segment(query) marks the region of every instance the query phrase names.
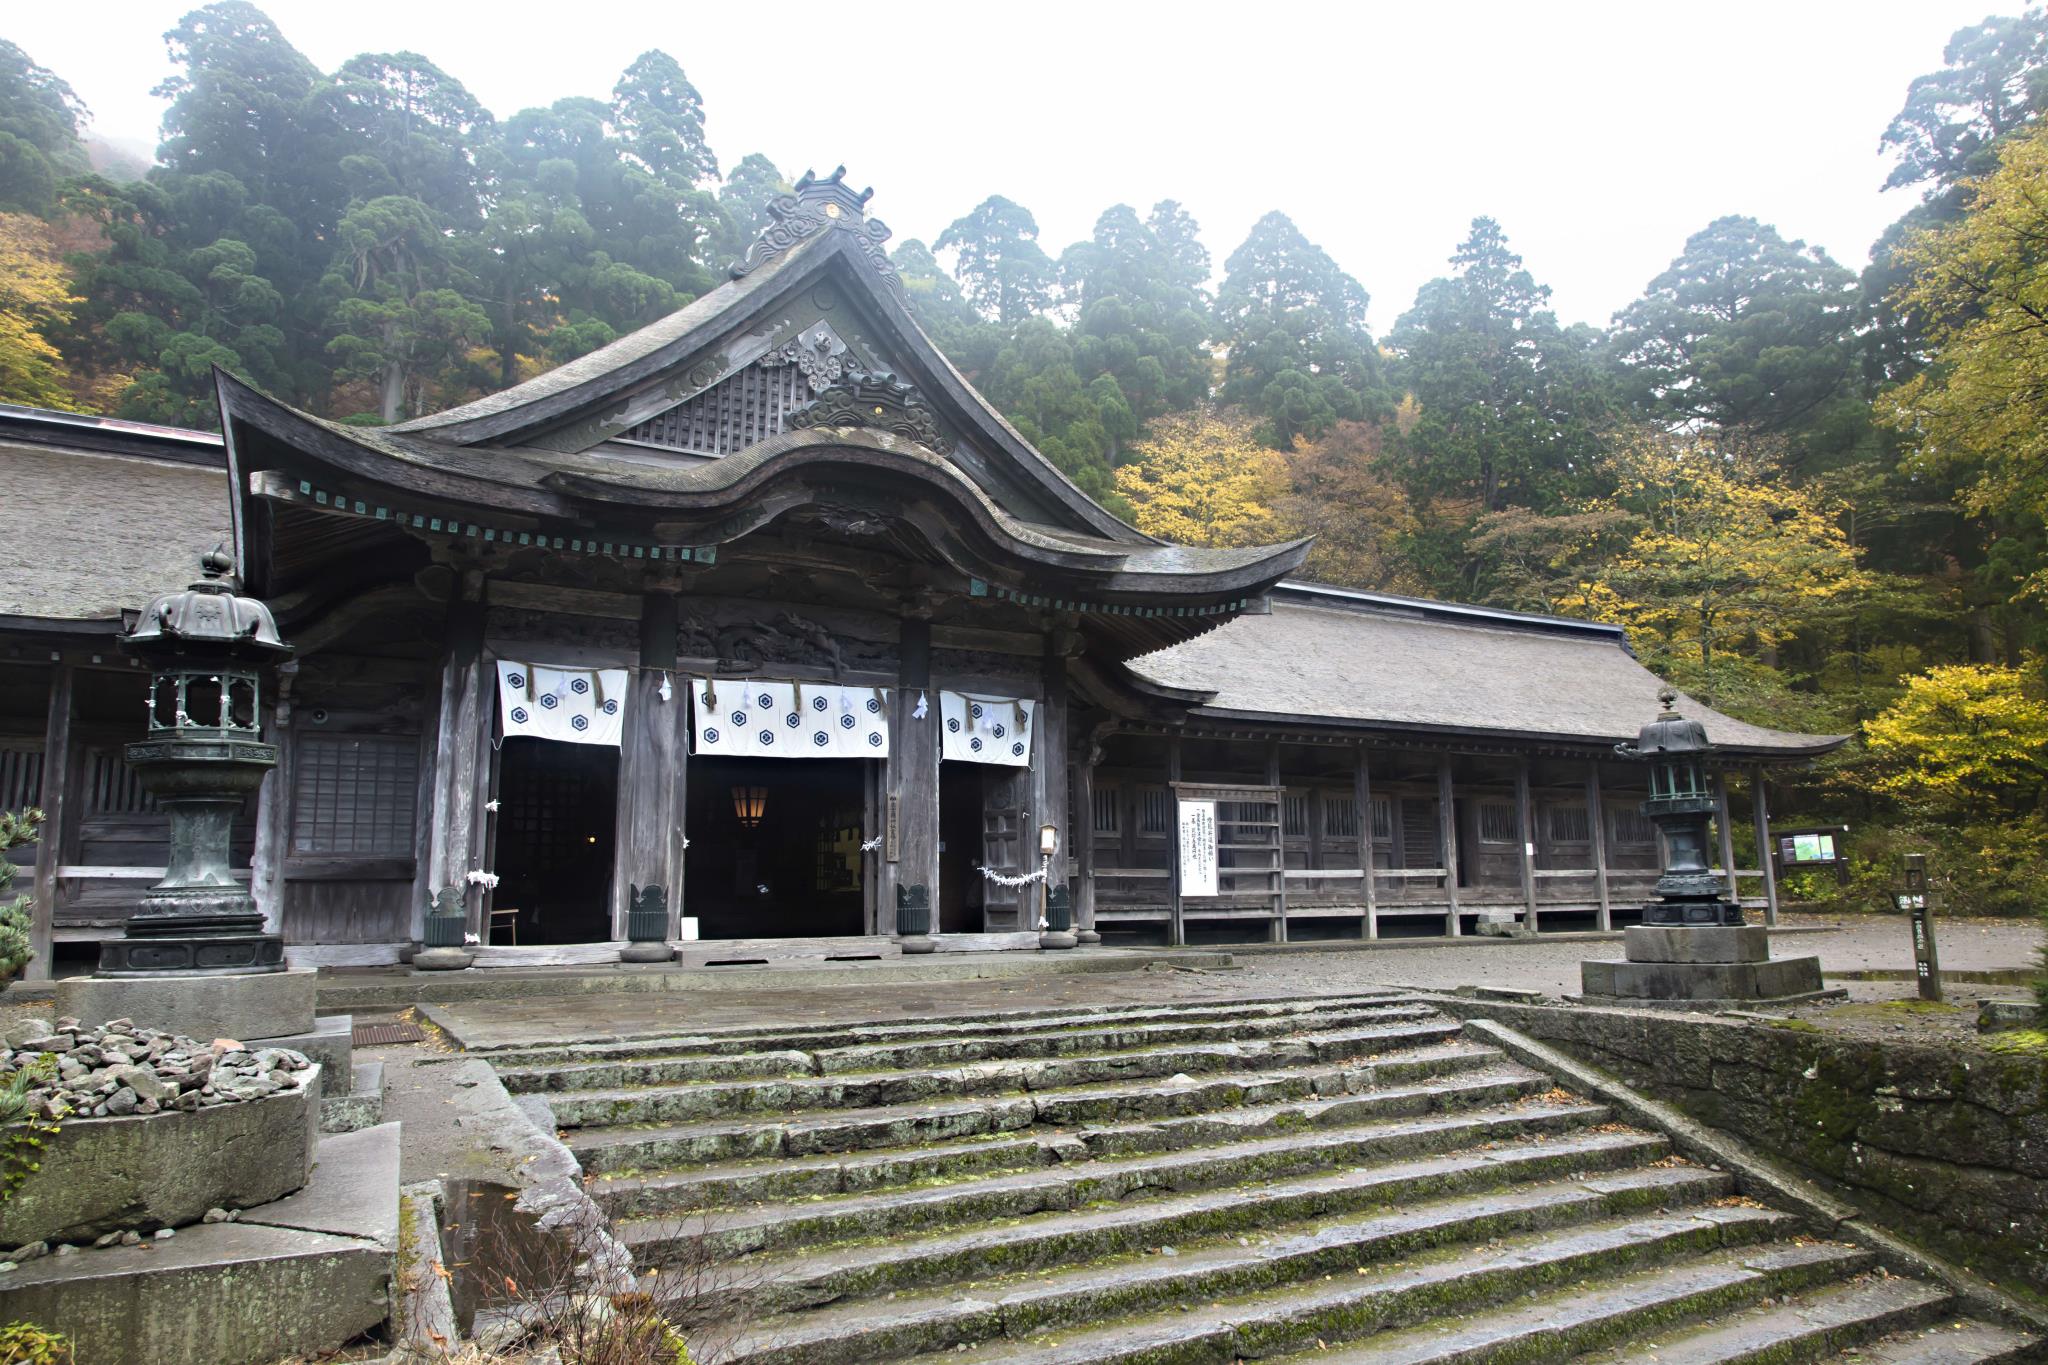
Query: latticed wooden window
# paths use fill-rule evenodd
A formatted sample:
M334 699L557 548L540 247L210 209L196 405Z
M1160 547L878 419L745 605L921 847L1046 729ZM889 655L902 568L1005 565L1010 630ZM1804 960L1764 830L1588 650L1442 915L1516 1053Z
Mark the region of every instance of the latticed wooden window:
M294 756L291 852L298 854L348 854L409 857L413 852L418 769L418 739L411 737L330 735L300 735Z
M1144 788L1139 792L1139 831L1145 834L1163 834L1168 831L1171 811L1170 793L1165 788Z
M1511 803L1504 801L1484 801L1479 804L1478 813L1479 838L1485 843L1514 843L1517 837L1515 811Z
M42 792L43 754L39 749L0 748L0 811L14 811L40 805Z
M1287 792L1284 799L1284 834L1289 837L1306 837L1309 830L1309 795L1305 792Z
M797 365L764 366L750 365L715 386L627 430L620 439L676 450L707 455L724 455L740 451L784 430L790 413L815 397L811 385Z
M1559 803L1548 806L1549 838L1554 843L1590 843L1590 822L1588 809L1582 804Z
M1618 845L1648 845L1655 843L1655 827L1636 808L1618 807L1611 812L1611 828L1613 842Z
M93 748L89 750L85 767L86 782L84 813L88 815L120 815L152 812L158 809L154 799L145 791L135 770L128 766L118 750Z
M1095 833L1114 834L1120 832L1120 793L1117 788L1097 785L1092 794L1092 828Z
M1371 799L1372 836L1375 841L1383 844L1391 841L1393 836L1393 802L1391 796L1379 795Z
M1355 837L1357 833L1356 802L1354 796L1325 792L1323 800L1323 818L1324 834L1329 837Z

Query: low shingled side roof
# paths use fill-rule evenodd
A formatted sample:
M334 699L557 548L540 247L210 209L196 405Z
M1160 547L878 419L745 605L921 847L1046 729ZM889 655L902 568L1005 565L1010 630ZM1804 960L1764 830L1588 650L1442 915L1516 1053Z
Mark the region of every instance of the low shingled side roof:
M231 537L226 474L220 469L77 450L0 442L0 611L0 615L80 622L117 620L123 608L144 608L155 596L184 587L197 577L200 556Z
M1432 615L1421 603L1416 610L1318 603L1281 590L1269 615L1241 616L1198 638L1131 661L1129 668L1154 683L1215 693L1201 711L1302 719L1307 722L1414 730L1448 730L1606 742L1629 740L1659 711L1657 693L1664 683L1623 648L1618 635L1506 614L1490 620L1481 612L1461 620ZM1728 748L1790 756L1822 753L1843 743L1841 737L1796 734L1747 724L1687 698L1678 703L1682 713L1702 721L1712 742Z

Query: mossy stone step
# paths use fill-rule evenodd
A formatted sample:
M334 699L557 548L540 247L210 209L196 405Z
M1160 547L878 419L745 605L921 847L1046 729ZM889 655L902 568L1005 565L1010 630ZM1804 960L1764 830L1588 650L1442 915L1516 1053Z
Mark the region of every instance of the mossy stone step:
M1611 1283L1545 1295L1527 1303L1433 1327L1381 1333L1339 1350L1306 1352L1286 1358L1283 1365L1489 1365L1495 1362L1548 1362L1579 1358L1581 1352L1627 1341L1617 1359L1664 1362L1662 1341L1691 1322L1745 1310L1765 1298L1796 1294L1827 1281L1864 1273L1873 1259L1868 1252L1831 1243L1809 1242L1779 1245L1631 1274ZM1813 1358L1796 1350L1778 1358L1789 1361ZM1947 1295L1915 1285L1915 1289L1940 1301Z
M1873 1273L1839 1284L1821 1287L1718 1319L1707 1325L1660 1332L1653 1348L1659 1365L1762 1365L1790 1359L1812 1360L1924 1322L1949 1307L1953 1298L1946 1290L1912 1280ZM1627 1365L1651 1347L1632 1345L1622 1351L1605 1351L1590 1359L1609 1365Z
M1327 1273L1353 1274L1357 1267L1446 1245L1581 1223L1634 1211L1696 1205L1727 1194L1734 1186L1727 1174L1682 1165L1647 1166L1431 1199L1361 1219L1330 1221L1326 1210L1310 1223L1277 1223L1244 1236L1188 1235L1214 1206L1215 1195L1045 1216L989 1227L750 1258L732 1266L732 1282L678 1287L719 1301L728 1311L783 1312L966 1280L1056 1272L1010 1289L1045 1289L1095 1315L1231 1295ZM972 1283L955 1285L958 1296L1009 1300L1003 1287ZM1427 1163L1422 1169L1440 1179L1444 1163ZM1046 1323L1072 1321L1043 1309ZM1005 1327L1014 1332L1019 1318L1006 1312ZM1385 1173L1392 1184L1406 1175L1398 1168Z
M869 1193L919 1182L1000 1171L1035 1169L1094 1157L1135 1156L1392 1118L1451 1112L1523 1098L1548 1086L1547 1078L1511 1064L1363 1092L1142 1123L1075 1130L1025 1131L959 1141L848 1154L839 1152L691 1165L650 1165L618 1174L599 1174L590 1191L612 1215L622 1217L854 1193Z
M665 1053L746 1053L779 1050L803 1051L972 1036L992 1037L1017 1036L1158 1020L1178 1022L1322 1017L1351 1008L1404 1006L1413 1002L1396 991L1372 990L1330 997L1249 998L1197 1004L1066 1006L946 1016L923 1022L754 1026L679 1032L654 1030L614 1038L569 1044L523 1044L483 1045L470 1050L501 1067L558 1064Z
M1099 1086L1035 1096L1005 1096L809 1113L779 1120L727 1119L570 1129L564 1139L588 1174L695 1163L873 1150L1018 1132L1039 1123L1058 1125L1137 1123L1166 1129L1196 1116L1247 1106L1255 1108L1365 1095L1388 1086L1426 1083L1431 1077L1498 1067L1504 1058L1497 1049L1461 1042L1425 1048L1347 1068L1323 1068L1236 1080L1220 1085Z
M1698 1264L1702 1256L1732 1284L1762 1280L1744 1261L1804 1251L1788 1279L1805 1284L1815 1262L1826 1262L1834 1273L1864 1253L1837 1247L1821 1258L1806 1248L1753 1250L1759 1240L1784 1234L1793 1220L1787 1215L1743 1206L1611 1220L1563 1230L1501 1238L1482 1246L1455 1244L1399 1263L1294 1283L1083 1326L1074 1321L1089 1314L1086 1298L1055 1292L1060 1277L1032 1282L999 1298L954 1294L889 1299L762 1320L734 1340L719 1358L728 1365L826 1365L946 1354L950 1360L1045 1365L1055 1362L1142 1362L1146 1365L1216 1365L1364 1335L1378 1329L1471 1313L1581 1276L1650 1263Z
M812 1050L793 1048L733 1052L692 1050L679 1039L674 1047L655 1044L609 1045L582 1050L556 1050L542 1058L492 1056L507 1089L519 1093L739 1079L854 1074L937 1067L978 1061L1092 1055L1180 1045L1252 1040L1306 1032L1312 1022L1316 1031L1438 1018L1428 1006L1408 1004L1328 1012L1310 1019L1296 1013L1182 1022L1146 1021L1046 1031L987 1035L965 1033L935 1041L872 1043Z
M1320 1034L1306 1034L1277 1039L1042 1059L980 1061L945 1067L895 1070L832 1076L685 1083L670 1071L688 1063L637 1062L574 1070L511 1073L514 1091L546 1091L558 1124L571 1127L627 1121L673 1121L735 1113L796 1111L909 1103L960 1095L1032 1092L1187 1074L1209 1075L1334 1063L1457 1038L1461 1025L1440 1018ZM584 1088L563 1088L576 1080L608 1082Z
M1971 1319L1944 1318L1937 1322L1854 1346L1844 1353L1828 1358L1829 1365L2017 1365L2042 1359L2043 1343L2039 1337L2010 1327Z
M1131 1160L1097 1162L929 1188L620 1222L617 1233L643 1260L656 1265L683 1248L737 1255L776 1248L845 1241L1109 1205L1091 1215L1101 1225L1135 1222L1147 1230L1130 1236L1192 1237L1383 1205L1391 1201L1493 1187L1515 1179L1552 1178L1589 1170L1609 1170L1659 1158L1668 1150L1664 1137L1630 1131L1583 1132L1607 1116L1601 1107L1578 1104L1542 1105L1393 1122ZM1143 1195L1134 1211L1113 1207Z

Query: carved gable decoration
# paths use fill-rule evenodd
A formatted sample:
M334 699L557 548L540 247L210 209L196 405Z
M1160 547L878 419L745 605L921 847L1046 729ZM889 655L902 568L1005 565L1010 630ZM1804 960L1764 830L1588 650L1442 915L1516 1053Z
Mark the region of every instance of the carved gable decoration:
M828 324L821 322L717 384L621 433L617 439L695 454L722 456L742 450L791 426L790 415L811 402L817 393L842 378L854 361L846 346Z
M893 374L849 369L840 380L790 416L789 425L794 428L860 427L890 431L936 452L944 450L944 436L936 418L914 387L897 379Z
M820 180L807 170L790 194L778 196L766 206L771 221L749 248L744 258L731 264L730 275L738 279L820 233L837 230L849 233L861 248L861 254L882 280L901 293L901 279L886 254L885 244L892 232L880 221L866 217L865 205L874 192L871 188L856 193L843 183L844 166L837 167L827 179Z

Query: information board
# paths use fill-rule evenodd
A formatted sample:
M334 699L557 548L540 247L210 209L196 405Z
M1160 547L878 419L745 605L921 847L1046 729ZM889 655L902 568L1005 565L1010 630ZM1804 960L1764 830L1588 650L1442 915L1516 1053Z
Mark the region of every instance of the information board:
M1178 803L1178 818L1180 861L1180 894L1185 897L1212 897L1218 894L1218 861L1217 802L1209 800L1182 800Z

